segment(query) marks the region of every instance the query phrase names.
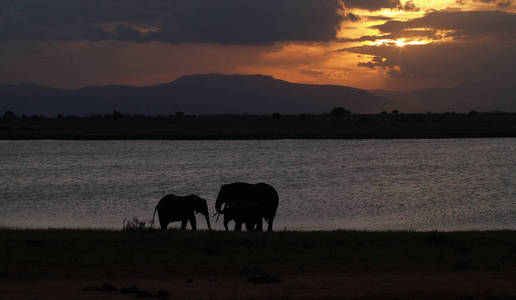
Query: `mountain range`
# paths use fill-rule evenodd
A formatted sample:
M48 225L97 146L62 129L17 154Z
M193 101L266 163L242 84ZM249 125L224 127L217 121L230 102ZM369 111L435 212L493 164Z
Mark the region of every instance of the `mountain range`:
M506 82L481 81L479 82L465 82L449 88L433 88L402 92L378 90L370 91L374 94L392 100L399 109L403 112L414 112L418 113L431 112L468 112L473 110L481 112L516 112L516 83Z
M507 111L516 111L515 89L513 85L498 87L488 87L471 84L465 84L446 89L430 89L407 92L397 92L377 90L369 91L344 86L303 84L293 83L262 75L238 75L204 74L185 76L169 83L145 87L123 86L94 86L70 90L60 89L29 84L11 85L0 85L0 113L9 110L18 115L37 115L54 116L58 114L82 116L97 114L111 113L115 110L125 114L166 115L181 112L188 114L269 114L273 113L288 114L311 113L317 114L330 112L334 107L344 107L354 113L376 113L398 109L402 112L438 112L449 111L466 112L471 110L486 111L496 110Z

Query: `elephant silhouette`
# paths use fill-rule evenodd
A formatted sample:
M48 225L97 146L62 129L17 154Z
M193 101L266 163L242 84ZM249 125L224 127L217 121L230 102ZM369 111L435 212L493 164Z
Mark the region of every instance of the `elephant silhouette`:
M224 214L223 223L226 231L229 231L228 224L230 221L234 220L235 224L235 231L240 231L243 222L246 226L246 230L249 232L258 229L258 224L260 223L263 216L262 206L256 202L247 202L243 203L229 206L226 206L223 210L223 216Z
M156 206L153 214L152 223L153 225L156 212L158 212L158 216L161 229L165 230L170 222L181 221L181 229L185 230L188 221L190 223L192 230L196 230L196 221L195 214L200 213L204 215L207 223L208 229L211 230L211 225L210 225L208 208L206 200L196 195L180 196L169 194L160 199L160 200Z
M272 231L273 227L273 223L279 202L279 197L277 192L271 185L264 183L253 184L241 182L236 182L234 183L222 185L220 189L216 201L215 206L217 214L223 214L225 209L237 205L249 203L255 203L260 206L259 215L259 221L256 225L256 231L263 231L262 218L268 223L267 231ZM246 223L253 224L255 216L243 216L245 215L238 217L241 222L236 222L235 226L235 230L241 230L241 224Z

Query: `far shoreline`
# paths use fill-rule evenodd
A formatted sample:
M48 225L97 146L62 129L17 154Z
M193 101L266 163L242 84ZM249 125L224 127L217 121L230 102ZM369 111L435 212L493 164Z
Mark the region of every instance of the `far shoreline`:
M387 233L397 233L401 234L405 233L422 234L436 233L449 234L463 234L486 233L516 233L516 228L490 229L485 229L443 230L438 229L426 230L404 229L398 229L394 230L390 229L364 229L342 228L340 229L316 229L310 230L286 229L274 229L272 233L293 234L307 234L318 233L325 234L350 233L376 234ZM37 232L55 231L68 232L103 232L107 233L132 232L150 233L165 232L202 232L218 234L219 233L229 233L234 232L231 225L231 230L226 231L222 228L209 230L206 228L202 228L192 231L188 226L186 230L182 230L178 227L170 227L165 230L163 230L158 227L133 230L129 230L122 227L117 228L85 227L19 227L4 225L0 227L0 232L4 231ZM248 233L251 234L269 234L269 232L265 232ZM246 229L242 229L241 233L246 233Z
M336 116L326 115L290 115L286 116L272 115L198 116L124 117L108 115L88 118L66 117L52 119L33 117L0 120L0 140L173 140L284 140L288 139L299 140L333 140L340 139L355 140L378 139L438 139L461 138L516 138L516 114L508 113L486 113L448 114L389 114Z

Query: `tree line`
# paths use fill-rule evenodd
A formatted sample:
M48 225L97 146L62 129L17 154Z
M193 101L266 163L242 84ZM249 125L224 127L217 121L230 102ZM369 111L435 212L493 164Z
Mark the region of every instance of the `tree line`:
M4 120L66 120L81 119L104 120L129 119L233 119L237 120L248 119L269 119L276 120L284 118L293 119L342 119L353 116L389 116L408 115L412 116L431 115L456 115L465 116L463 115L475 116L480 114L484 115L511 114L507 112L499 111L480 112L472 110L467 113L458 113L453 111L441 113L434 113L430 112L424 113L403 113L396 109L389 112L385 111L375 114L354 114L348 109L341 107L335 107L329 113L316 114L304 113L283 115L279 113L265 114L251 114L247 113L241 114L187 114L183 112L176 112L172 114L144 115L146 114L130 114L122 113L116 110L111 113L97 114L86 116L64 115L60 113L54 116L34 115L19 115L10 110L5 111L1 119Z

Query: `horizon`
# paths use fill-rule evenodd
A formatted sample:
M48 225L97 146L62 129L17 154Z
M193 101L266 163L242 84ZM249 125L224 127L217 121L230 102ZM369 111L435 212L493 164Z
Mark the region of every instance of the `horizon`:
M429 88L418 90L401 91L391 90L364 90L348 86L332 84L308 84L291 82L261 74L224 74L213 73L185 75L173 81L148 86L120 85L114 84L90 86L73 89L66 89L30 83L14 85L0 85L0 108L4 111L12 111L18 114L54 116L58 114L84 116L109 113L113 111L119 111L126 114L142 114L146 115L171 114L180 111L193 115L204 114L270 114L274 113L289 114L318 114L329 111L336 107L343 107L357 114L373 114L385 111L398 110L405 113L440 113L451 112L466 113L471 111L486 112L498 111L509 112L516 112L515 91L512 85L499 84L494 87L487 83L466 81L448 88ZM493 98L493 88L495 88L497 97Z
M512 0L436 0L432 1L408 0L357 1L353 0L309 0L301 3L293 0L251 2L231 0L215 3L205 0L185 2L158 1L119 3L113 1L51 0L42 8L36 0L8 1L0 4L0 84L27 83L64 89L112 85L151 86L172 82L184 76L194 74L261 74L291 83L344 86L367 90L403 91L451 87L466 81L515 82L514 69L516 61L511 54L516 52L516 3Z
M157 86L170 84L184 78L202 76L223 76L228 77L237 76L253 78L254 77L266 77L275 80L293 84L317 86L331 86L351 88L370 92L379 91L406 92L416 91L425 89L444 88L444 89L449 88L466 83L466 81L447 87L429 87L421 89L407 90L393 90L371 89L372 90L362 89L352 86L340 85L341 84L323 83L319 84L315 83L295 82L277 78L272 75L262 74L219 73L192 73L183 75L173 80L165 81L149 85L113 84L106 84L90 85L73 88L62 88L57 86L45 85L32 82L23 82L10 84L8 83L0 83L0 85L9 86L35 86L69 91L92 87L127 87L148 88Z

